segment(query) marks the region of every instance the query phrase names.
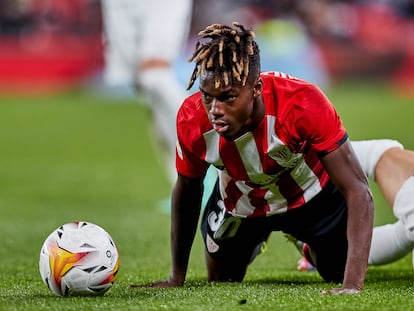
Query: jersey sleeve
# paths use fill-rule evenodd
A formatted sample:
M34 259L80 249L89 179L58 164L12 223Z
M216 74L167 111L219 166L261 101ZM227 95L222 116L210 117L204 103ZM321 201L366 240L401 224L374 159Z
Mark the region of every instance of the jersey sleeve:
M178 173L190 178L199 178L204 176L210 164L204 160L206 146L202 134L205 112L197 108L197 103L187 99L177 113L177 134L178 140L176 150L176 168Z
M301 136L305 138L310 144L311 148L315 150L320 156L322 156L335 150L345 142L348 138L346 130L339 115L333 105L320 89L315 86L307 88L303 97L302 106L298 111L297 129Z
M195 154L190 151L185 147L182 147L178 141L177 145L176 160L176 164L177 172L180 174L190 178L199 178L203 177L207 170L209 165L208 163L198 158Z

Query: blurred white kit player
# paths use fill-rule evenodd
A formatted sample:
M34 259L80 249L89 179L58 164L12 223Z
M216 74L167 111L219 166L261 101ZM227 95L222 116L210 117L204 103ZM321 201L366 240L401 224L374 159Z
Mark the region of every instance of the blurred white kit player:
M187 39L191 20L192 0L102 0L103 19L105 38L105 53L104 82L108 87L113 89L129 87L136 88L142 91L152 112L157 133L166 148L171 174L176 171L174 162L176 141L175 117L178 109L187 94L183 86L178 81L171 65L184 49Z
M366 141L353 141L352 145L355 151L363 169L368 177L377 182L387 202L392 208L397 221L392 224L388 224L374 227L369 260L369 265L377 265L386 264L397 260L403 257L413 250L414 244L414 151L404 149L400 143L394 140L368 140ZM414 253L413 255L413 268L414 266Z

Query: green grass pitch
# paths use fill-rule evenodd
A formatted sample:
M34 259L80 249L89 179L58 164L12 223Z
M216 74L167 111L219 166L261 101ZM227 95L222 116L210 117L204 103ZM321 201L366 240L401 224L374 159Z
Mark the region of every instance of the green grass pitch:
M259 257L250 267L244 281L239 283L210 284L206 282L202 243L198 232L191 256L186 286L177 289L129 288L128 284L149 282L168 277L170 267L169 238L169 215L159 208L158 202L170 196L170 186L160 159L155 156L157 146L149 142L152 131L149 112L134 100L105 99L101 96L84 91L75 91L67 94L37 98L1 96L0 104L0 310L330 310L412 310L414 306L414 275L410 255L390 265L369 268L364 291L356 296L322 296L319 291L337 285L323 282L315 272L296 272L296 263L299 257L293 246L286 242L280 233L275 233L270 240L268 251ZM47 235L61 224L76 220L90 221L103 227L111 234L118 246L121 258L121 266L116 283L103 297L59 298L53 295L41 281L38 266L40 248ZM352 139L385 138L397 138L408 148L414 149L414 101L396 96L394 92L381 83L339 84L326 92L341 115ZM376 187L372 184L376 205L375 223L382 224L394 219Z

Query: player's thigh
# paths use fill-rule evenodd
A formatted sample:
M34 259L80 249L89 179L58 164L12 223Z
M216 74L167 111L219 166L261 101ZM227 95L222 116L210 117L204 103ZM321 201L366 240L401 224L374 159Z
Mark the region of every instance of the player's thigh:
M283 223L279 224L283 227L283 231L292 235L310 246L312 260L318 271L323 278L328 281L342 281L347 255L348 244L347 243L347 209L346 202L343 196L331 182L323 190L320 194L310 201L303 207L288 213L283 217Z
M235 235L231 237L215 238L213 233L208 225L202 229L203 237L205 244L205 254L209 281L242 281L246 272L248 266L260 252L261 246L267 239L269 235L268 231L264 229L265 225L260 226L257 222L253 227L249 222L242 221Z
M220 200L217 196L217 192L213 191L212 197L207 204L204 212L201 224L201 230L203 239L205 246L206 258L209 280L214 281L241 281L245 274L247 267L257 254L263 242L266 241L270 233L267 218L255 219L244 219L230 215L223 210L220 206Z
M317 270L323 279L330 282L335 282L339 283L343 281L344 274L347 256L348 243L347 240L346 235L342 232L337 234L331 233L313 240L309 245L311 250L311 255Z

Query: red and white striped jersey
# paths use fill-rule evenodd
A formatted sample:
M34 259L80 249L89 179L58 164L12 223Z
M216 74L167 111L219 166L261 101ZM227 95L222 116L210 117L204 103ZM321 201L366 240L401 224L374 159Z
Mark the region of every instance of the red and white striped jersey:
M185 99L177 115L177 132L178 138L176 164L178 172L184 176L196 178L203 176L210 165L214 165L219 171L220 189L225 208L232 214L244 217L258 217L281 213L303 205L319 193L329 180L327 173L323 167L319 157L336 149L347 139L347 133L334 107L318 87L312 84L285 74L274 72L267 72L260 74L264 84L262 94L266 110L265 115L258 127L233 141L228 141L219 135L213 128L202 104L200 91Z

